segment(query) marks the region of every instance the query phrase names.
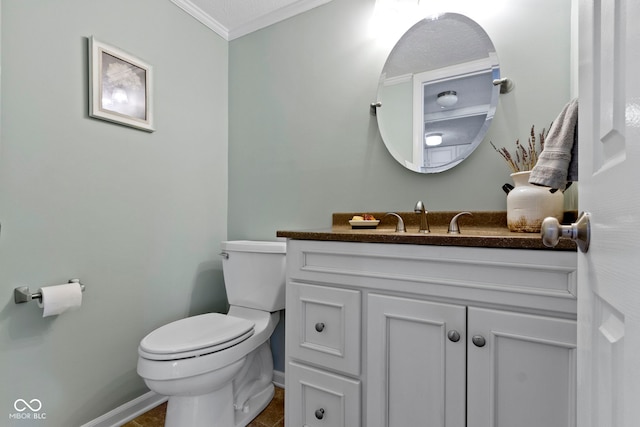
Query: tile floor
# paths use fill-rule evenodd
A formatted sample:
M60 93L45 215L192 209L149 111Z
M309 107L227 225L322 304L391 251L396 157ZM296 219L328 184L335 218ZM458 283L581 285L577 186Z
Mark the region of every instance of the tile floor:
M247 427L284 427L284 390L276 386L274 398L271 402ZM121 427L163 427L165 418L166 406L166 402L131 421Z

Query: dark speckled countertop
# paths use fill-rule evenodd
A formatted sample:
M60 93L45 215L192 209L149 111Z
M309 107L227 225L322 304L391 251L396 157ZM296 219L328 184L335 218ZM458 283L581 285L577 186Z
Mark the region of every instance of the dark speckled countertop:
M277 231L277 236L300 240L309 240L408 244L427 245L527 249L558 250L576 251L576 243L563 238L555 248L544 247L539 233L522 233L510 232L506 225L506 211L482 211L472 212L473 216L464 215L460 217L458 223L461 233L457 235L447 234L449 222L457 212L440 212L429 212L428 218L431 234L419 233L419 216L413 212L397 212L403 218L407 232L403 233L395 232L397 220L394 216L385 216L385 212L334 213L332 217L332 225L330 229L289 231ZM372 214L380 222L376 229L352 229L349 220L355 215L360 215L364 213ZM567 212L562 224L569 224L575 220L577 212Z

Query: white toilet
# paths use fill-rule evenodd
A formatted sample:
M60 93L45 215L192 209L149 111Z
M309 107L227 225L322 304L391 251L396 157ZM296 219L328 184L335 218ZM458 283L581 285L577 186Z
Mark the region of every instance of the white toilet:
M230 306L228 314L210 313L182 319L160 327L143 338L139 346L137 371L151 390L159 394L169 396L165 427L244 427L264 409L273 397L273 361L268 339L279 321L279 311L285 308L285 242L228 241L221 244L225 285Z

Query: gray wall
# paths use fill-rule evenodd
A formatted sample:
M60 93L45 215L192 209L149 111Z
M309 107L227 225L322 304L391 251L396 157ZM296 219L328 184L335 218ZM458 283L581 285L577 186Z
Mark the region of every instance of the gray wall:
M569 70L570 0L525 0L506 2L492 15L469 12L486 30L495 43L504 76L513 78L517 90L501 97L496 117L484 142L468 160L452 170L438 174L422 175L404 169L389 155L380 138L375 117L369 114L369 104L375 100L379 75L392 45L382 43L370 35L369 24L375 0L335 0L304 14L230 42L229 236L273 239L276 229L316 228L330 225L332 212L404 210L410 212L418 199L424 200L429 210L502 210L507 207L501 184L510 181L508 168L486 141L491 140L498 146L513 146L517 138L526 141L532 123L538 128L547 127L570 98Z
M220 241L227 237L228 43L168 1L2 0L2 127L0 159L0 294L3 302L0 308L0 425L41 425L65 427L78 426L148 391L135 372L139 339L154 328L175 319L210 310L227 310L218 254ZM154 65L156 133L148 133L87 117L87 37L93 35ZM87 284L81 309L45 319L36 303L14 305L13 288L22 284L36 288L63 282L75 276ZM16 399L41 399L46 422L9 419Z
M450 171L424 176L404 169L388 153L379 135L375 117L369 114L369 104L376 100L378 78L392 45L371 35L370 26L376 0L335 0L301 15L230 42L229 225L228 231L231 238L273 239L277 229L312 229L330 226L332 212L411 211L418 199L424 200L429 210L506 210L506 200L500 186L510 181L509 170L487 141L492 140L497 146L514 147L516 138L526 142L532 124L540 130L551 122L570 98L570 0L533 0L505 1L496 9L489 0L484 7L473 1L474 8L460 10L482 25L494 42L501 64L501 74L515 80L516 91L502 96L490 130L485 140L467 160ZM283 370L283 347L274 346L277 369Z

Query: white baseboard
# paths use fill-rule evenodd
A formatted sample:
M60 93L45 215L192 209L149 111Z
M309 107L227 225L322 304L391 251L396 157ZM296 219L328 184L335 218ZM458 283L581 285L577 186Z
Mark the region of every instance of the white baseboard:
M168 400L168 396L163 396L151 391L131 401L126 403L103 415L79 427L119 427L152 409ZM285 376L284 372L274 370L273 377L273 381L274 385L284 389L285 385Z
M285 373L281 371L274 370L273 375L273 382L275 386L285 389Z
M163 396L151 391L133 400L126 403L103 415L81 426L82 427L119 427L168 400L168 396Z

